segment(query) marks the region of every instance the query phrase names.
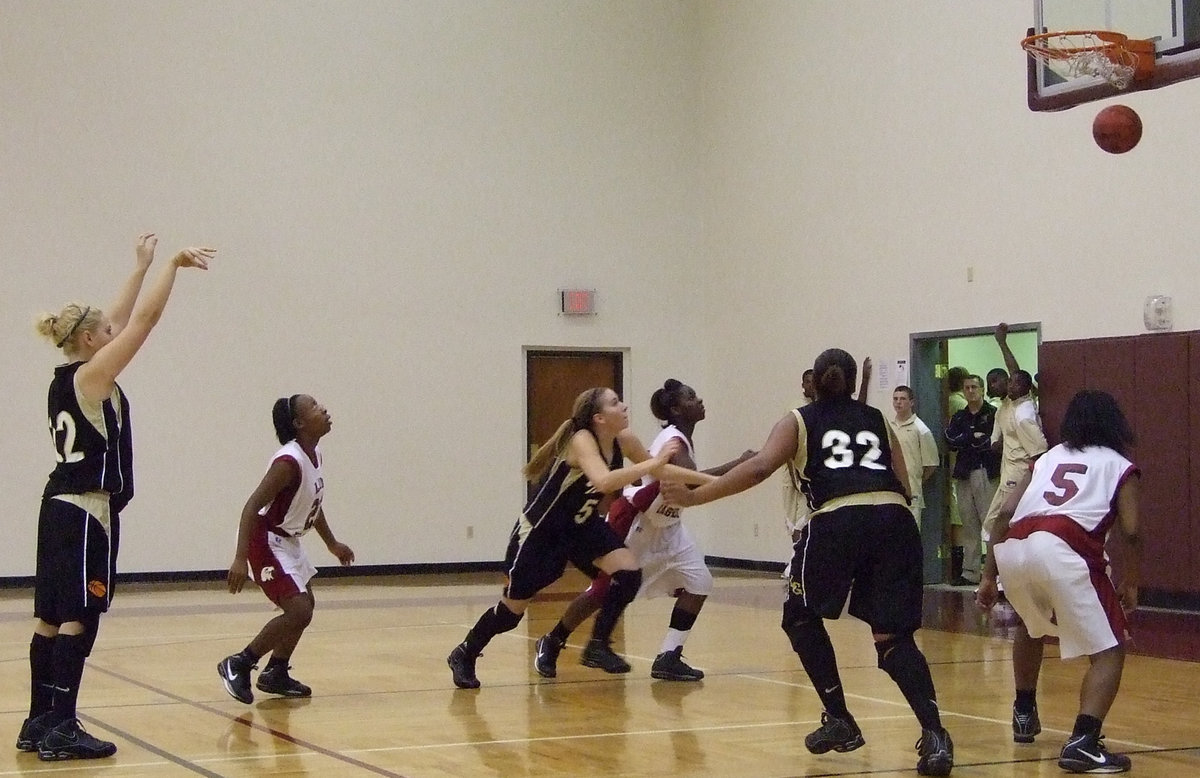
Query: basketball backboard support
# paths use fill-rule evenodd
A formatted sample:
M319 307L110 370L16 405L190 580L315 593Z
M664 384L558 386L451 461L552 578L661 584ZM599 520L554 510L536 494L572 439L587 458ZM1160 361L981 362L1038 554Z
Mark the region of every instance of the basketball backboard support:
M1159 88L1187 79L1200 77L1200 0L1034 0L1034 23L1027 35L1058 31L1105 30L1123 33L1131 39L1153 41L1155 62L1153 75L1143 80L1136 80L1122 91L1100 78L1090 76L1073 77L1054 65L1048 65L1027 55L1028 106L1032 111L1051 111L1067 109L1083 103L1117 96L1124 93Z

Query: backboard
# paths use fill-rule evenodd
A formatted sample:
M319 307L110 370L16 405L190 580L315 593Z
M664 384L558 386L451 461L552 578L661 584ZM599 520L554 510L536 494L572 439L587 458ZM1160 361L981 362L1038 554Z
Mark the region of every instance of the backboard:
M1056 31L1103 30L1122 32L1131 39L1153 41L1155 63L1153 74L1147 78L1135 81L1122 91L1102 79L1090 76L1072 77L1062 69L1027 56L1028 104L1032 111L1053 111L1130 92L1157 88L1200 76L1200 0L1034 0L1034 22L1027 35Z

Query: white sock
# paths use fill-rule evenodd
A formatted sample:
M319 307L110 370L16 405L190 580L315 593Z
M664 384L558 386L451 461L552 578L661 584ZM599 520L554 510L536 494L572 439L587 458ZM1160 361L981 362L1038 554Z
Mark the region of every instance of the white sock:
M673 650L678 647L682 647L690 634L690 630L683 631L675 629L669 629L660 649L660 653L665 653Z

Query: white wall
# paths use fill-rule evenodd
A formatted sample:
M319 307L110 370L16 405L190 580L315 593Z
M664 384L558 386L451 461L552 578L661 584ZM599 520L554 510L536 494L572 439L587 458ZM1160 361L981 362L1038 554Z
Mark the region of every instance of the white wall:
M705 256L712 270L705 303L714 386L708 389L705 437L761 445L774 422L796 401L801 372L824 347L837 345L860 357L905 355L909 333L992 325L999 321L1040 321L1045 341L1141 333L1142 300L1151 292L1174 295L1177 330L1200 327L1194 255L1200 243L1200 225L1192 214L1198 183L1194 128L1200 125L1200 80L1122 98L1141 115L1146 129L1140 146L1124 156L1105 155L1091 141L1091 120L1106 102L1052 114L1035 114L1026 107L1025 56L1018 45L1032 19L1032 3L885 2L712 2L702 12ZM778 483L700 510L713 519L690 521L711 554L750 559L786 559ZM887 398L870 398L887 409Z
M11 405L0 478L8 512L0 576L31 575L37 498L52 461L44 426L44 390L57 354L31 334L32 315L77 298L104 305L131 263L133 236L147 228L162 235L162 253L194 241L222 249L211 273L183 275L162 325L122 380L135 409L140 494L126 514L122 568L128 571L220 569L228 564L238 512L274 448L268 409L278 395L309 391L330 406L336 429L326 441L330 521L366 564L496 560L520 503L524 413L523 345L628 348L627 394L639 433L654 432L645 401L667 375L695 384L711 413L696 435L702 465L758 445L797 395L800 372L824 346L839 345L857 355L904 355L910 332L1037 320L1047 340L1137 333L1145 294L1173 294L1178 330L1200 327L1189 249L1199 242L1190 207L1197 178L1189 142L1198 123L1198 82L1127 96L1147 127L1141 146L1121 158L1102 154L1089 138L1095 104L1052 115L1027 111L1021 38L1033 12L1025 3L648 0L644 2L104 2L63 5L0 0L0 175L1 389ZM698 511L691 523L712 555L777 560L786 556L777 483ZM555 316L555 290L565 285L599 288L601 315L582 321Z
M7 510L0 576L32 574L38 496L53 462L45 431L45 389L58 354L31 332L33 315L76 298L105 306L130 267L136 233L157 229L162 260L180 246L203 241L221 250L209 274L182 273L162 324L122 380L135 412L138 496L126 513L121 566L126 571L221 569L229 564L240 509L276 448L269 413L276 396L310 392L329 406L336 429L325 441L330 522L364 564L497 560L523 499L524 345L628 347L630 396L647 398L664 371L695 375L689 344L697 312L659 297L664 289L694 299L700 244L696 207L694 9L682 3L336 2L156 2L4 3L0 28L0 235L2 392L11 405L0 482ZM602 315L582 322L557 316L556 290L564 286L596 287ZM651 431L644 401L635 404L639 423ZM329 563L317 540L315 559Z

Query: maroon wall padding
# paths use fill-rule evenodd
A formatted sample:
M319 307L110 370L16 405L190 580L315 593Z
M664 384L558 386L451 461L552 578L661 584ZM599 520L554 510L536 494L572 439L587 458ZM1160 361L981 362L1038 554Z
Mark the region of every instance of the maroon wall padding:
M1193 579L1192 585L1188 587L1188 591L1200 591L1200 548L1200 388L1194 393L1190 393L1189 412L1188 417L1190 430L1194 433L1190 437L1187 451L1191 468L1191 474L1189 478L1189 509L1188 513L1190 532L1190 537L1184 537L1181 542L1190 542L1190 556L1188 567ZM1189 370L1186 376L1189 389L1193 386L1200 387L1200 332L1189 332L1188 336L1189 342Z
M1200 592L1200 531L1192 517L1200 518L1200 487L1192 476L1191 462L1195 461L1200 476L1200 407L1192 407L1188 388L1192 378L1200 381L1200 332L1185 332L1042 343L1039 350L1039 404L1046 434L1052 445L1059 442L1058 429L1070 398L1081 388L1105 389L1119 401L1138 439L1131 457L1142 470L1140 519L1143 542L1142 587L1169 592ZM1190 430L1198 431L1194 441Z
M1142 470L1139 520L1143 546L1143 586L1171 591L1197 590L1200 586L1191 566L1191 542L1190 411L1187 377L1190 373L1189 344L1190 334L1144 335L1135 339L1135 381L1137 395L1131 422L1138 439L1134 460Z

